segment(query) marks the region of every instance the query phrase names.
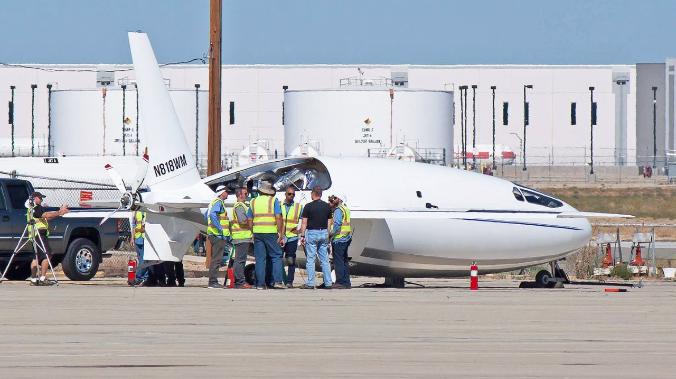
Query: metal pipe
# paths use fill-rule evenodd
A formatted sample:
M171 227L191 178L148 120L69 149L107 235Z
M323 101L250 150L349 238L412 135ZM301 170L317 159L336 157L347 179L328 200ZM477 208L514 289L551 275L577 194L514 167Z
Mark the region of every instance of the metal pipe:
M477 85L472 85L471 87L473 91L473 97L472 95L473 105L473 141L472 139L473 145L473 160L472 169L476 169L476 150L475 152L476 146L476 91Z
M492 157L493 155L492 164L492 168L493 170L497 169L497 167L495 161L495 143L496 139L495 136L496 132L495 119L495 94L496 86L491 86L492 94Z
M34 148L35 128L35 90L38 86L35 84L31 84L31 139L31 156L34 156Z
M656 140L656 102L657 104L656 97L656 92L658 88L658 87L654 86L652 87L653 95L653 163L652 167L656 169L656 157L657 153Z
M591 105L590 112L590 175L594 174L593 151L593 145L594 113L594 99L593 94L595 87L591 86L589 87L590 93L590 107Z
M10 86L11 94L11 101L12 107L10 116L11 122L11 149L12 157L16 156L15 155L15 123L14 119L15 111L14 113L15 89L16 87L13 85Z
M524 106L523 125L523 150L522 154L523 158L523 166L522 170L525 171L527 170L526 157L526 140L527 142L526 135L527 137L526 131L526 127L528 123L529 113L529 108L528 104L526 100L526 89L532 89L534 85L523 85L523 102Z
M199 99L198 92L201 84L196 83L194 84L195 90L195 157L196 167L200 168L199 167L198 160L199 160L198 156L199 130Z
M125 129L126 113L126 89L127 87L125 84L121 85L122 91L122 140L123 156L127 155L126 154L126 133Z
M48 148L47 156L52 156L51 132L51 106L52 88L52 84L47 84L46 86L48 90L48 123L47 127L48 131L48 141L47 139L48 144L47 148Z
M138 87L137 83L134 83L134 84L136 91L136 156L139 156L139 96Z

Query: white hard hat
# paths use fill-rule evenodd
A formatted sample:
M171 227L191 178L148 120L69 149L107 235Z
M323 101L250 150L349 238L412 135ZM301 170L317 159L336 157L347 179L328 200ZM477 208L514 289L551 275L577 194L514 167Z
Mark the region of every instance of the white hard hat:
M227 188L225 185L219 185L216 189L215 194L216 192L216 196L219 196L228 189Z

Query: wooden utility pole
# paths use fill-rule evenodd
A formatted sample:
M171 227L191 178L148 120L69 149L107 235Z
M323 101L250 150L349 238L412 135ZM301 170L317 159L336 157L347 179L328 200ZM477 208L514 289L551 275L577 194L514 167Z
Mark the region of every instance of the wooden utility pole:
M207 174L212 175L221 171L221 69L221 61L222 31L221 27L222 19L222 0L210 0L210 40L209 63L209 99L208 110L209 114L208 119L208 153Z
M221 166L221 69L222 25L222 0L210 0L210 40L209 63L209 84L208 127L207 175L212 175L222 171ZM211 256L211 244L208 239L205 245L206 251L206 257L205 264L207 268L210 266Z

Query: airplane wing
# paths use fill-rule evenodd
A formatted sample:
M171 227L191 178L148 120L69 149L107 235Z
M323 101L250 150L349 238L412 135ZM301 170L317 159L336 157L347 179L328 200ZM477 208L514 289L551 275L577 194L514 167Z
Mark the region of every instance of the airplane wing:
M194 240L199 230L198 226L194 223L178 218L155 213L147 213L145 225L144 260L154 261L154 260L180 262L188 247Z
M182 209L207 208L209 206L209 202L190 200L182 201L163 202L161 201L156 203L157 205L167 207L169 208Z
M594 212L562 212L557 215L558 218L633 218L636 217L632 215L620 214L602 213Z

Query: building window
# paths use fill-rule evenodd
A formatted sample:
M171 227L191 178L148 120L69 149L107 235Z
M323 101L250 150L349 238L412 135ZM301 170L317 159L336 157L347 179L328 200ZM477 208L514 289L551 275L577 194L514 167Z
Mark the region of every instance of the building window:
M234 101L231 101L229 104L229 123L230 125L234 125L235 123L235 105Z
M508 102L503 102L502 115L503 121L503 125L506 126L508 125Z
M570 122L572 126L575 126L576 124L576 103L574 102L572 102L570 108Z

